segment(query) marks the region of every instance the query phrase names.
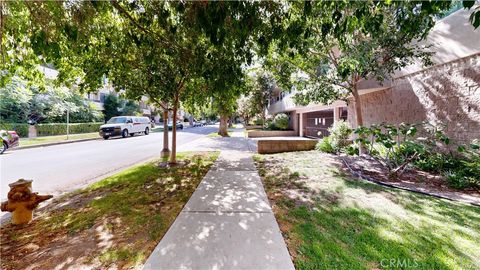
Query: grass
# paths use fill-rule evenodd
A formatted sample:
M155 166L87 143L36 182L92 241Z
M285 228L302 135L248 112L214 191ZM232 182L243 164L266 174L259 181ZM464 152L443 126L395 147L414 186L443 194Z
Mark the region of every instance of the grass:
M213 132L209 134L208 133L207 137L214 138L223 137L217 133L219 132ZM227 132L228 136L231 137L232 133L233 132Z
M163 132L164 129L163 126L158 126L152 129L151 128L151 132Z
M27 267L48 269L59 268L131 269L143 263L168 229L214 161L218 156L218 152L191 152L178 154L178 159L188 164L181 167L163 168L158 166L158 162L154 162L132 168L97 182L83 189L67 194L56 199L50 204L36 213L37 218L25 227L6 225L1 228L2 256L1 269L26 269Z
M254 156L276 216L297 269L480 269L480 208L395 189L388 188L353 179L339 168L341 163L334 156L313 151Z
M20 141L20 147L27 146L38 145L50 143L79 140L83 139L100 138L100 137L97 131L93 133L73 134L69 135L68 140L66 135L50 136L41 137L33 138L21 138Z

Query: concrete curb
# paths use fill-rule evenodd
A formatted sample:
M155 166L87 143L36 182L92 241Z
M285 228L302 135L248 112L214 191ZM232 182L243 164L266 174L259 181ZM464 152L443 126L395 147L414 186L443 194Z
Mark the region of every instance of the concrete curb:
M83 189L87 187L92 184L114 175L120 173L133 167L143 165L158 159L158 157L150 157L145 159L139 160L141 161L131 163L123 167L117 168L101 174L89 179L82 180L82 182L75 185L71 188L65 190L54 195L54 199L58 198L66 194L79 190ZM7 212L0 217L0 227L6 225L11 219L11 212ZM50 200L43 203L41 207L34 209L38 211L42 209L50 205L50 204L54 200ZM6 198L2 199L6 201ZM85 139L88 140L90 139ZM34 218L35 220L35 215Z
M99 140L103 138L90 138L88 139L71 140L65 141L55 142L42 144L26 146L22 146L14 148L8 149L10 151L16 151L26 149L36 148L50 146L57 145L74 143L79 142L83 142L88 141Z

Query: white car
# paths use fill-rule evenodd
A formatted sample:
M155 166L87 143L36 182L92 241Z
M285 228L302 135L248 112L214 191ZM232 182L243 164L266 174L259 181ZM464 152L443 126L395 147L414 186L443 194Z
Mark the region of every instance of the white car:
M124 116L119 116L117 117L113 117L105 124L100 127L100 131L99 133L105 140L113 136L121 136L124 138L128 136L128 135L133 136L137 133L143 133L148 136L151 124L149 117Z

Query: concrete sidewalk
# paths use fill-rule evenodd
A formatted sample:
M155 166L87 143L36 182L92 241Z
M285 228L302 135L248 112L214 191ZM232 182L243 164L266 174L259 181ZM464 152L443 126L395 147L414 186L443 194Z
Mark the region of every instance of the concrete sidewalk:
M293 265L284 241L270 206L258 173L253 163L247 140L243 138L241 132L236 132L232 138L210 138L198 143L196 150L221 150L221 154L212 168L204 178L166 234L147 260L144 269L294 269Z

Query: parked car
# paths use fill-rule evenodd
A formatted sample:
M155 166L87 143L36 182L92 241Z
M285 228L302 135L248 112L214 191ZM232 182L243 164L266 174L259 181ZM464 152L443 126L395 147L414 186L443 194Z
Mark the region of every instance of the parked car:
M202 126L203 126L207 125L207 121L206 120L202 120L200 121L201 125Z
M0 146L0 154L3 154L6 150L10 148L17 147L19 144L19 137L15 131L12 131L0 130L1 145Z
M193 127L196 127L201 126L201 122L197 121L193 121Z
M115 136L121 136L124 138L128 136L128 135L133 136L137 133L143 133L146 135L148 135L150 131L151 123L148 117L124 116L119 116L117 117L113 117L104 125L100 126L100 130L99 134L105 139Z
M183 127L184 127L182 122L181 121L177 121L176 124L176 128L179 129L183 129ZM173 129L173 122L171 121L169 122L168 123L168 129L171 130Z

